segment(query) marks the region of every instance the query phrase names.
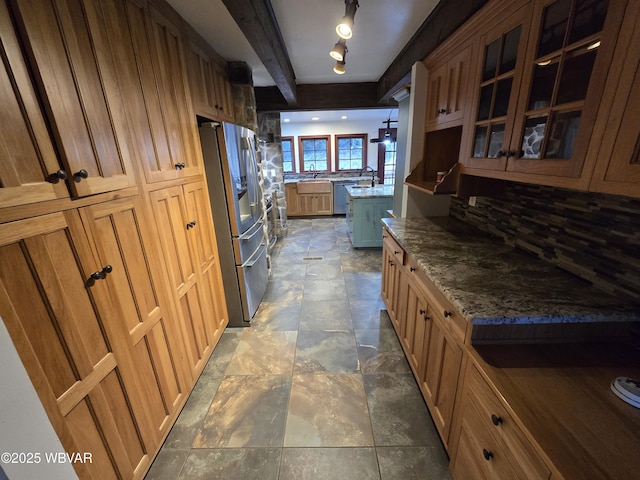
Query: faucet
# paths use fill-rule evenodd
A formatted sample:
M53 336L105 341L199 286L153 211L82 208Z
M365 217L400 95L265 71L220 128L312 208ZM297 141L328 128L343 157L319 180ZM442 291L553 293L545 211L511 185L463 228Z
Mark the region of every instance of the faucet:
M372 174L371 181L371 187L374 187L375 185L375 171L371 166L367 165L361 169L360 172L359 176L362 176L364 171L368 169L370 170Z
M311 164L309 169L313 174L313 178L315 179L317 177L318 173L315 168L315 164Z

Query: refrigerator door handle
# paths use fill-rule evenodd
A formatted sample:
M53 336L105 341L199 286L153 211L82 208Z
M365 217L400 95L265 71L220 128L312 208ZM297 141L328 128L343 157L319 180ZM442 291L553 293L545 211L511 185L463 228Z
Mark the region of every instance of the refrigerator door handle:
M250 229L248 230L244 233L239 236L238 237L239 240L244 240L242 241L248 240L252 238L257 234L261 232L262 230L263 220L261 219ZM260 225L257 228L256 225Z
M251 268L255 266L255 265L260 259L262 255L265 244L263 243L256 252L257 254L253 256L256 258L250 259L241 267L247 268Z

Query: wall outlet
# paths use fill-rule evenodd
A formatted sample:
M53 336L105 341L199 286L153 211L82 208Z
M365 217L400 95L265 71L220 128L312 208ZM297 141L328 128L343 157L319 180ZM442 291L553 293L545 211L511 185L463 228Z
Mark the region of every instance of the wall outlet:
M475 207L476 205L477 197L475 196L470 196L468 200L468 205L472 207Z

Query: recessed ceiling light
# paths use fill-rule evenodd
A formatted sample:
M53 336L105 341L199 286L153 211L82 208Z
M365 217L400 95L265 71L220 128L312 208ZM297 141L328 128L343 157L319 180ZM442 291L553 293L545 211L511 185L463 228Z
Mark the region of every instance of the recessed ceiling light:
M348 118L346 115L342 115L341 118L342 119L344 120Z
M311 120L315 121L319 120L319 117L315 116L311 118L313 119Z
M289 118L285 118L284 121L286 123L290 122L290 119Z

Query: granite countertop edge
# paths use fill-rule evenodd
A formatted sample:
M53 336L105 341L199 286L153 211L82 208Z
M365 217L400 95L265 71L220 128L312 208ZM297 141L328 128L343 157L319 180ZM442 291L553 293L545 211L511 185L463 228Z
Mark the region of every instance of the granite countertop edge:
M595 322L619 322L640 321L640 305L632 299L613 295L543 260L515 249L461 221L450 217L436 217L421 219L381 219L396 241L412 256L427 276L468 322L477 325L588 323Z
M368 198L393 197L394 193L394 185L376 185L375 187L371 187L355 188L351 186L346 187L347 192L351 197L355 199L362 198Z

